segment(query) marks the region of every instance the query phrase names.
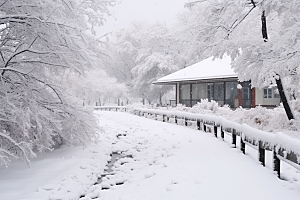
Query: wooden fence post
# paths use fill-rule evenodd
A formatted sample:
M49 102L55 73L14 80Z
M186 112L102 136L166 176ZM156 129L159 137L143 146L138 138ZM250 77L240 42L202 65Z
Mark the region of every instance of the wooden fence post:
M232 143L234 146L235 148L236 146L236 131L237 130L233 129L232 134Z
M280 177L280 160L277 156L276 147L274 147L273 154L273 171L277 172L277 175L279 179Z
M205 124L203 122L203 126L204 132L206 132L206 128L207 128Z
M244 155L245 153L246 147L245 143L242 138L242 134L241 132L240 138L240 142L241 144L240 149L243 153Z
M188 126L187 118L185 118L185 126Z
M169 116L167 116L167 121L169 124Z
M201 128L200 125L200 121L201 120L197 119L197 128L200 132Z
M265 148L264 150L263 145L261 141L259 141L258 149L259 153L259 160L264 167L265 165Z
M175 114L175 124L179 124L177 123L178 119L177 121L177 116Z
M200 120L198 118L197 122L197 126L198 130L201 130Z
M165 115L162 115L163 118L163 122L165 122Z
M214 125L214 134L217 139L217 127L218 126Z
M224 141L224 131L222 125L221 128L221 137Z

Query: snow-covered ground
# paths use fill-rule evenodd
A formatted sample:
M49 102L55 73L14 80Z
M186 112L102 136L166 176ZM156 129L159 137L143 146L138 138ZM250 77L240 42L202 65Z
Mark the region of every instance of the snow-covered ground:
M120 200L142 200L153 199L157 200L196 199L217 200L221 199L266 200L286 199L295 200L300 198L300 171L286 164L282 164L282 177L287 180L279 180L271 170L272 166L271 154L267 154L267 167L262 167L257 160L257 152L247 146L245 156L237 148L231 148L229 143L215 138L211 133L206 133L182 126L160 122L132 115L127 113L115 112L97 111L103 131L98 145L92 145L84 149L79 147L63 147L33 160L30 168L18 161L13 162L9 169L0 168L0 200L37 200L79 199L80 195L83 199ZM121 152L125 157L118 160L113 167L113 175L107 175L100 184L93 185L103 173L111 152ZM104 190L100 188L111 188ZM227 137L225 141L231 139Z

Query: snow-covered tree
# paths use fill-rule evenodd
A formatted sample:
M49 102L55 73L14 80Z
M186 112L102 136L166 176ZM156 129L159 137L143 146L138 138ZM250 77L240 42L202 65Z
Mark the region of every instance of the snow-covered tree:
M221 57L225 54L230 55L234 61L233 66L241 81L251 80L252 87L263 87L272 83L277 83L280 93L281 98L284 104L288 118L292 120L293 114L289 110L289 102L284 100L286 96L294 95L297 99L295 88L299 86L298 60L299 58L297 51L299 38L297 32L299 24L299 17L296 13L299 2L295 0L289 1L281 0L277 1L271 0L256 1L250 0L230 0L226 1L216 0L202 0L186 4L190 9L190 17L188 20L197 25L190 31L196 33L193 40L197 41L197 48L194 52L206 54L212 54L216 57ZM284 83L286 90L280 88ZM288 93L288 91L294 91L294 94ZM286 84L288 80L290 83Z
M78 102L81 102L81 104L95 106L103 106L110 100L116 101L121 98L127 98L127 89L125 85L121 83L118 83L116 79L109 77L105 71L101 69L95 69L93 70L89 70L85 72L85 73L81 75L76 73L67 73L65 80L68 81L62 85L66 85L66 90L70 92L71 95L77 98Z
M181 50L178 46L174 36L171 33L169 28L164 24L159 23L151 24L144 22L134 22L129 28L120 30L116 36L116 40L113 44L116 60L110 70L115 69L121 70L118 72L113 73L118 76L117 79L122 82L124 81L129 88L131 88L131 94L137 97L145 99L150 103L156 100L160 100L165 93L170 90L171 87L152 85L152 82L166 75L184 67L186 65L186 61L181 54Z
M59 81L66 70L70 70L78 73L95 66L101 61L101 46L93 39L92 34L94 27L103 24L103 14L108 13L107 6L113 5L114 0L99 1L93 0L89 1L85 0L0 0L0 164L8 165L11 157L24 159L28 163L30 158L35 156L34 151L43 152L47 150L51 150L54 144L84 144L95 139L95 133L96 123L88 110L79 107L65 92Z

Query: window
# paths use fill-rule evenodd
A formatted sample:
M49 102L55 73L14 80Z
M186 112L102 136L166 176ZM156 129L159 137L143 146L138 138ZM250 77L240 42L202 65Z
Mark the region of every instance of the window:
M279 92L277 87L273 89L274 98L280 98Z
M180 99L190 99L190 84L180 84Z
M242 107L245 108L251 108L252 104L252 97L251 82L249 81L245 82L243 82L241 83L242 87Z
M221 83L215 83L214 86L214 100L218 101L222 100L223 102L224 98L224 91L225 93L224 88L224 84L223 82Z
M272 89L271 88L268 88L264 89L264 98L272 98Z
M246 87L246 89L244 86L242 90L243 94L243 99L246 100L250 99L250 88Z
M208 100L212 100L213 98L213 84L208 84L207 87L207 96Z
M192 84L192 99L194 100L198 100L200 101L202 99L206 99L207 97L207 84L203 83L199 84L200 83L196 84Z
M238 102L238 90L237 88L238 82L226 82L225 85L225 104L229 105L230 107L234 107L235 105L235 101ZM236 104L238 104L237 102ZM237 108L237 105L236 106Z

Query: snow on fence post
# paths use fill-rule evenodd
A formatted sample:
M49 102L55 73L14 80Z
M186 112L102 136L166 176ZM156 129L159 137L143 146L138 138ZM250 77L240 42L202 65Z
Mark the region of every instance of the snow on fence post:
M264 167L265 165L265 148L264 150L262 141L259 141L258 149L259 151L258 150L259 154L259 160Z
M236 131L234 128L232 131L232 146L233 144L235 149L236 146Z
M214 128L214 134L217 139L217 125L215 123Z
M276 146L274 146L273 153L273 171L277 172L277 177L280 178L280 159L277 157Z

